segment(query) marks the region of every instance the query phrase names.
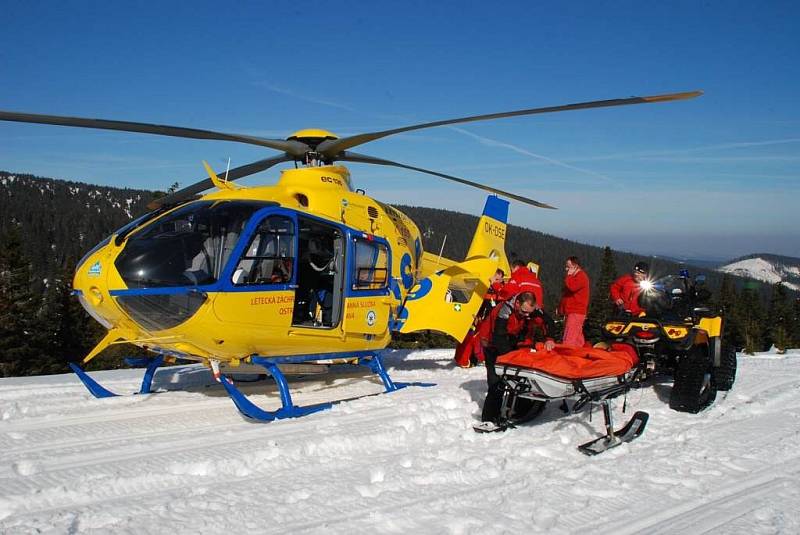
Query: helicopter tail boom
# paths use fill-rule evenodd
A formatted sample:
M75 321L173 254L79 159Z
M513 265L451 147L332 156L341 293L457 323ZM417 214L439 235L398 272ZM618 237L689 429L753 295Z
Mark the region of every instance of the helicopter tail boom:
M505 252L506 225L509 202L489 195L466 257L461 263L440 258L441 268L421 280L410 292L398 318L399 331L405 333L423 330L436 330L450 335L459 340L465 335L483 303L484 296L488 289L488 281L498 267L508 271L508 262Z

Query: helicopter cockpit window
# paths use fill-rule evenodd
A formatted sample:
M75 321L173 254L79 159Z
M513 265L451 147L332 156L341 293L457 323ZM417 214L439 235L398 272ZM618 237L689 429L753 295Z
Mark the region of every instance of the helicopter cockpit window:
M124 249L115 262L118 271L129 288L194 286L211 284L217 281L233 250L245 225L254 212L264 207L266 203L243 201L204 202L190 203L155 221L130 237Z
M388 282L388 251L385 245L371 241L355 239L355 261L352 288L361 290L370 289L381 289L386 287Z
M283 284L291 282L295 257L294 225L291 219L280 216L270 216L263 220L259 225L232 275L232 282L236 285L271 284Z

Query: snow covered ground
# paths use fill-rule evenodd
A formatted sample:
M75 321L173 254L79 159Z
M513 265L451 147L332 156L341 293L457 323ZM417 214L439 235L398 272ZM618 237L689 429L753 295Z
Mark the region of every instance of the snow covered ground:
M387 395L361 397L302 419L255 424L244 421L224 393L201 367L179 367L159 370L153 385L169 392L96 401L72 375L0 379L0 533L538 533L799 533L800 523L800 350L786 355L740 356L740 373L732 392L720 394L712 407L699 415L679 414L668 409L669 382L631 392L626 416L620 399L614 411L618 426L637 409L650 412L650 422L642 438L592 458L582 455L575 446L601 434L601 413L565 416L553 405L536 422L505 433L479 435L472 431L484 393L484 368L465 370L452 366L448 350L390 353L386 359L395 381L435 381L434 388L409 388ZM381 384L365 370L293 382L295 401L302 404L380 393ZM125 370L94 374L111 389L136 390L141 372ZM263 381L242 388L264 407L279 407L276 390Z

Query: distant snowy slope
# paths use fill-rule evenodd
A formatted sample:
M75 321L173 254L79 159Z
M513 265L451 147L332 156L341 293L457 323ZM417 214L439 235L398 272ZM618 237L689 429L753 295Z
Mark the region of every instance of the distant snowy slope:
M781 257L770 255L760 255L737 260L719 267L718 271L732 274L738 276L750 278L774 284L780 282L792 290L800 291L800 259L788 257Z
M433 388L409 388L387 395L371 396L383 390L379 381L361 369L341 375L292 381L294 401L303 404L367 395L301 419L254 425L242 420L220 386L213 383L207 370L198 366L164 368L156 374L154 385L164 393L98 400L91 397L73 375L0 379L0 533L168 533L172 534L287 533L615 534L737 534L800 533L800 351L740 358L738 380L730 392L720 393L712 407L694 416L669 410L670 383L661 381L636 390L613 404L618 425L639 409L651 414L648 426L641 438L595 457L584 457L575 446L600 435L603 419L597 410L566 415L553 403L538 420L501 434L479 435L472 431L485 393L485 369L459 369L452 364L452 350L390 351L385 360L395 380L435 382ZM142 370L96 372L98 379L115 391L137 390ZM244 384L243 390L262 406L276 408L281 401L269 381Z

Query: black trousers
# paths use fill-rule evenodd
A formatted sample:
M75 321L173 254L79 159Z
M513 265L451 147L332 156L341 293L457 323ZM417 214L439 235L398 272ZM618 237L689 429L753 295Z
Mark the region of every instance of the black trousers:
M482 412L482 421L495 421L499 418L502 399L503 387L500 378L495 371L495 365L498 355L494 348L485 348L484 352L487 377L488 389Z
M492 421L500 423L500 414L505 390L505 386L500 377L496 374L494 366L499 355L491 348L486 348L484 351L487 374L488 391L484 402L481 421ZM508 400L511 409L506 418L520 418L524 419L538 415L544 408L546 402L514 397Z

